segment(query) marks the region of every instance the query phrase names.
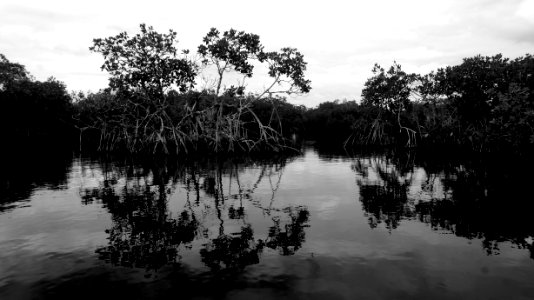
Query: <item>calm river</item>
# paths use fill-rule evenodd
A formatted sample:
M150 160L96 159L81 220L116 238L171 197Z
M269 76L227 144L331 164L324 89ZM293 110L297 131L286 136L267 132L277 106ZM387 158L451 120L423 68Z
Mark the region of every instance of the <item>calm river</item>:
M0 299L142 299L146 298L207 299L534 299L534 254L533 165L511 158L489 159L423 154L414 152L378 154L325 154L309 147L299 156L270 159L247 159L192 161L140 161L135 159L60 157L55 156L3 158L0 188Z

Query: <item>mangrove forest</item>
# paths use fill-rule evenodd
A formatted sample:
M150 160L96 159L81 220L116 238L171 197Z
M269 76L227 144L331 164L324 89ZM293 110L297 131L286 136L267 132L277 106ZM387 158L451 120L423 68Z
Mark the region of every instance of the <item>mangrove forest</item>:
M467 57L458 65L443 67L426 74L406 73L397 61L388 68L375 64L363 88L360 100L327 100L314 108L291 104L286 97L309 92L313 85L305 76L307 64L303 55L295 48L288 47L272 52L262 44L258 35L232 29L222 32L212 27L195 52L178 48L176 31L161 33L142 23L139 32L134 35L124 32L105 38L95 38L89 50L104 57L101 69L109 74L109 86L95 92L71 92L63 83L52 77L44 81L35 80L23 65L0 54L0 98L3 107L0 128L3 138L9 145L54 144L87 150L109 152L182 154L205 153L280 152L298 150L303 141L352 149L356 147L455 147L481 152L530 149L534 143L534 57L530 54L512 59L497 55ZM268 74L263 91L246 90L246 79L253 77L261 67ZM198 86L200 79L209 75L212 79L208 85ZM229 84L237 76L241 84Z

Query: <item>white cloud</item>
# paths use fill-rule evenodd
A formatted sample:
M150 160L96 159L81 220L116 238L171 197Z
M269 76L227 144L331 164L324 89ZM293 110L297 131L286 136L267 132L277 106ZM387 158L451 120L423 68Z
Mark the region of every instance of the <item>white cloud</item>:
M375 61L387 67L396 59L407 72L427 72L437 67L461 62L462 58L478 54L489 55L500 53L510 57L522 55L534 48L534 0L518 1L477 0L473 1L451 0L436 1L418 0L396 1L390 0L368 1L289 1L275 0L266 2L240 1L113 1L105 0L83 1L57 1L4 0L0 6L0 51L11 60L24 64L39 80L52 76L64 81L71 90L96 90L107 85L106 75L100 71L101 58L88 50L93 38L114 35L124 30L134 33L143 22L154 26L157 31L166 31L171 28L178 32L179 46L194 50L211 26L224 30L231 27L259 34L267 49L275 50L285 46L297 47L309 62L307 75L312 81L312 91L308 96L292 98L293 103L314 106L323 101L338 99L359 99L364 82L371 75L370 71ZM253 81L248 84L251 89L258 88L265 84Z
M516 11L517 15L523 18L527 21L531 23L534 23L534 0L526 0L521 2Z

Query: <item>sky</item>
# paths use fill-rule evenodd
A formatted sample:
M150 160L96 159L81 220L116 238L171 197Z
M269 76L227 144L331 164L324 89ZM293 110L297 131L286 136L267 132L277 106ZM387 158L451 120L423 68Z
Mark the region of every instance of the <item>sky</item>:
M94 0L88 1L58 1L3 0L0 4L0 52L11 61L23 64L37 80L44 80L51 76L65 83L69 91L95 91L108 86L108 75L99 68L103 62L102 55L88 51L93 39L113 36L125 30L132 35L138 32L140 23L145 23L162 33L172 29L178 33L178 48L195 51L210 28L215 27L222 31L232 28L258 34L266 50L274 51L284 47L298 48L308 63L305 75L311 81L312 91L308 94L288 98L291 103L313 107L322 102L337 100L359 100L366 79L372 76L371 69L376 62L386 68L396 60L405 71L423 74L444 66L459 64L463 58L478 55L493 55L501 53L506 57L514 58L534 52L534 0L429 0L307 1L285 0L253 1L208 0L192 1L131 1ZM258 75L247 83L248 91L260 91L270 83L263 69L256 67ZM225 84L235 84L230 77Z

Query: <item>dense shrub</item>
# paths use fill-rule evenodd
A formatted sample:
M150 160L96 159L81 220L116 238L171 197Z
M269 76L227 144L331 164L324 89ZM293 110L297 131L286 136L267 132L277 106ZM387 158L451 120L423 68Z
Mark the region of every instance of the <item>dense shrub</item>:
M28 141L79 141L84 148L105 151L126 150L132 152L150 152L181 153L200 152L279 151L296 147L297 140L314 140L323 144L350 147L363 146L458 146L480 151L531 149L534 143L534 58L531 54L512 60L500 56L466 58L460 65L443 68L424 76L405 73L397 63L387 70L377 65L365 86L361 103L354 101L339 101L325 102L312 109L294 105L277 96L263 98L253 94L245 95L239 88L231 87L218 94L214 91L168 91L163 94L149 93L138 88L124 89L105 89L96 93L69 95L64 84L52 78L42 82L34 80L22 65L9 61L0 54L0 98L3 108L0 113L0 133L14 144L23 144Z
M75 132L72 120L72 107L71 98L67 92L65 85L54 78L50 78L44 82L33 80L22 65L10 62L0 53L0 102L2 106L0 113L0 134L10 145L19 145L34 142L42 143L48 141L70 143Z

